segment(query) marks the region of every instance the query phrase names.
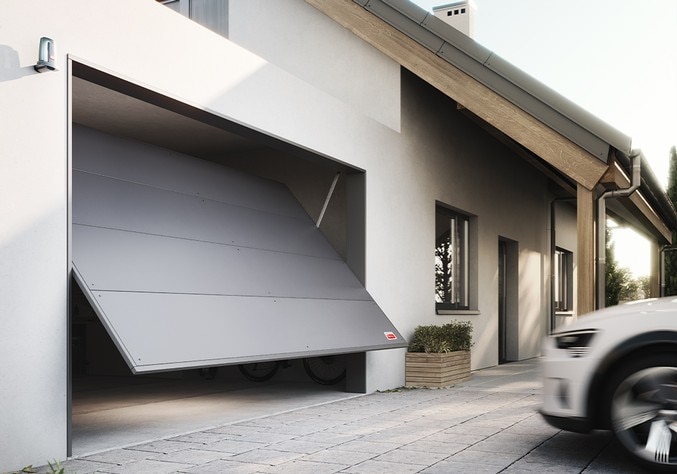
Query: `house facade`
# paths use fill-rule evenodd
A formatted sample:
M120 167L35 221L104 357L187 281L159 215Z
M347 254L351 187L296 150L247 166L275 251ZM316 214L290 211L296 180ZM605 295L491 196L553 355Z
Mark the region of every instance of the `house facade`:
M347 390L366 392L403 386L406 342L416 326L457 320L473 322L472 369L539 356L543 335L596 307L597 215L610 214L643 232L654 242L652 293L657 296L659 249L670 240L677 218L650 169L625 137L406 0L181 1L167 6L152 0L121 0L113 4L83 0L26 2L11 0L0 3L3 171L0 294L2 320L0 470L12 470L68 455L71 385L77 349L76 292L98 319L134 374L320 355L345 355L348 359ZM35 71L40 37L51 37L56 49L54 70ZM638 188L628 195L603 193L634 185ZM642 166L634 178L631 164Z

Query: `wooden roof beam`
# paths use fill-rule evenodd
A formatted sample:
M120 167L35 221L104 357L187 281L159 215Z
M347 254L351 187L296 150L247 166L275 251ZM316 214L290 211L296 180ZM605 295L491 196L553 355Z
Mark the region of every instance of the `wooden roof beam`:
M305 0L311 5L449 97L544 160L574 181L589 190L593 189L606 170L608 166L594 156L479 82L363 8L351 0Z

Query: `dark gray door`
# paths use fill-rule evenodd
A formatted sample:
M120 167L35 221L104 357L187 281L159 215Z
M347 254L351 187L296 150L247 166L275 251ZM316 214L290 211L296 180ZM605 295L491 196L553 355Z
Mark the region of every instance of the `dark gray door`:
M507 257L508 253L507 244L504 240L499 240L498 253L498 342L498 358L499 364L507 362L507 281L506 277L507 273Z

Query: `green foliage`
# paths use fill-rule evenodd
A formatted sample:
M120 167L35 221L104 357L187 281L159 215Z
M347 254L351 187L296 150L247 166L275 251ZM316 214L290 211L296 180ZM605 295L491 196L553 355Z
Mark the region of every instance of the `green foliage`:
M48 464L50 469L50 473L53 474L65 474L65 469L60 465L59 461L55 460L54 459L54 464L48 461Z
M610 232L608 228L606 230L606 250L605 273L606 278L605 283L605 307L613 306L625 301L633 301L645 298L649 293L649 283L648 278L635 279L628 268L620 267L615 257L615 250L613 242L610 238Z
M469 322L451 322L442 326L432 325L420 326L416 327L408 348L408 352L444 353L462 350L470 350L472 343L472 324Z
M677 201L677 147L673 146L670 150L669 162L668 181L668 186L666 192L668 197L674 205Z
M639 299L650 298L651 293L650 276L644 276L640 277L636 280L639 286L639 291L641 295L641 298L636 298Z
M671 248L667 248L664 253L665 296L677 295L677 232L673 229L672 238L673 244ZM673 206L677 207L677 149L674 145L670 150L668 181L667 194Z
M665 291L664 296L672 296L677 295L677 247L672 247L665 250L664 257L665 255L665 277L664 275ZM673 235L673 242L677 242L677 235ZM677 234L677 232L673 232L673 234Z
M59 461L55 460L53 463L48 461L49 471L50 474L66 474L65 468L61 466ZM33 474L39 472L34 469L32 465L29 465L24 467L19 471L15 474Z

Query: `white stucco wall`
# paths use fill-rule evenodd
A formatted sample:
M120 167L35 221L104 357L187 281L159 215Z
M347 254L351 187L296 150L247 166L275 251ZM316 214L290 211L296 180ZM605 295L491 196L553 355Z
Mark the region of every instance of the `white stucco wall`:
M401 146L395 154L384 153L374 159L372 165L367 167L368 219L368 275L379 275L370 281L370 291L389 316L398 322L403 333L409 335L417 324L443 323L453 319L472 321L475 331L472 365L476 369L498 363L498 241L500 237L515 241L519 249L518 318L519 359L539 356L548 309L547 288L549 261L549 204L546 178L457 111L453 102L406 72L402 79L403 95ZM433 301L434 281L434 214L436 200L476 217L478 233L477 287L478 315L436 315Z
M32 67L36 60L39 37L48 33L45 26L40 33L23 34L14 22L15 10L6 2L0 5L0 98L2 104L0 116L0 172L2 176L0 192L0 340L0 471L20 468L30 463L43 464L49 458L62 458L65 452L66 432L66 287L67 283L66 258L67 231L66 210L66 83L63 74L36 74ZM32 17L25 10L24 17Z
M294 0L229 0L229 39L345 103L355 110L368 116L395 130L400 129L400 108L399 65L368 45L348 30L338 26L334 21L305 3Z
M261 24L271 24L278 13L285 21L265 39L231 25L233 38L258 50L267 60L193 23L151 0L119 0L115 3L86 0L6 0L0 3L0 97L4 98L0 141L3 145L2 171L7 178L0 190L0 214L3 220L0 253L0 317L4 329L0 349L1 462L0 471L65 457L66 395L66 339L68 114L68 74L67 55L141 85L202 108L330 158L366 170L366 287L400 331L409 336L416 325L462 319L474 322L473 368L497 364L497 248L499 236L519 243L519 358L537 356L547 308L544 284L547 275L548 217L546 180L457 111L453 103L419 81L404 75L400 102L400 70L385 58L375 58L373 48L345 36L347 31L318 14L302 0L285 0L293 14L283 16L278 7L263 9L263 2L233 1L235 12L243 17L256 13ZM433 300L434 215L436 199L478 217L477 315L436 316ZM394 387L404 384L403 350L368 353L368 391ZM50 36L56 41L59 71L38 74L33 71L40 36ZM296 27L294 19L312 20L312 28L289 40L299 49L297 56L280 45L267 44ZM322 43L306 44L319 36L342 44L333 54L324 54ZM344 65L340 74L323 76L321 62ZM368 87L356 81L348 88L346 75L371 81ZM312 68L299 59L307 53L320 63Z
M3 217L0 277L3 334L0 355L2 426L0 433L1 470L18 469L28 464L42 465L47 459L62 459L66 456L67 313L66 309L67 259L67 157L68 55L106 71L276 136L343 161L364 165L367 158L394 144L393 121L387 126L333 96L288 73L151 0L122 0L114 3L83 0L9 0L0 3L0 55L3 66L0 70L0 97L4 98L0 139L3 144L2 170L7 179L1 188L0 213ZM37 74L32 68L37 59L39 37L48 36L56 41L58 71Z

